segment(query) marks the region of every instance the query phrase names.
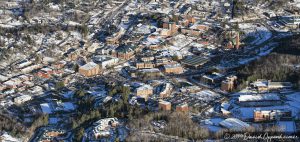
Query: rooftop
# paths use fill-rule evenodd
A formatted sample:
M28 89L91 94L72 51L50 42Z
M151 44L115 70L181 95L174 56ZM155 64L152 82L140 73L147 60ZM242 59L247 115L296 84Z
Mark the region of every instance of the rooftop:
M241 95L239 98L239 102L255 101L279 101L280 99L280 97L276 94L260 94L258 95Z
M210 59L199 56L191 56L193 57L189 57L183 60L182 63L190 66L197 66L195 67L200 66L208 62L209 60Z
M97 64L93 62L90 62L80 67L82 69L86 70L90 70L98 67L98 65Z

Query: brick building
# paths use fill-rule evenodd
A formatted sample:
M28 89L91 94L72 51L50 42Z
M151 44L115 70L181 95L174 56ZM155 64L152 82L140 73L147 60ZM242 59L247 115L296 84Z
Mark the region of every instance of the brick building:
M162 101L164 100L160 101L159 102L159 110L165 110L166 111L171 110L171 103L166 101Z
M88 63L83 66L82 65L79 69L79 72L80 74L85 76L88 77L96 75L100 73L100 70L99 65L93 62L90 62Z
M237 77L235 76L230 76L225 79L227 80L223 80L221 84L221 90L228 92L231 92L235 87L235 83L237 79Z
M254 122L263 122L274 121L278 119L278 120L283 119L291 119L292 117L292 112L289 110L254 110Z
M179 112L188 112L189 108L188 109L188 104L186 103L182 103L184 104L180 104L176 106L176 111Z
M169 65L164 65L163 68L163 72L169 74L179 74L183 73L183 69L181 65L179 64L167 64Z

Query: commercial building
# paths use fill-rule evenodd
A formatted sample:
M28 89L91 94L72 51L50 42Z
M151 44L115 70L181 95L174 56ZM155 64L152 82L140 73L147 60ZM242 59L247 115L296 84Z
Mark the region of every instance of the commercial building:
M79 69L79 73L84 76L88 77L96 75L100 73L100 70L99 65L93 62L90 62L86 64L85 65L80 67Z
M278 120L283 119L290 119L292 118L292 114L291 110L264 110L256 109L258 110L254 110L254 122L265 122Z
M251 106L268 106L281 105L282 103L280 97L276 94L260 94L256 95L241 95L238 99L239 104L242 106L248 107Z
M250 125L238 119L234 118L228 118L224 120L219 123L221 126L230 130L235 130L240 131L250 127Z
M183 60L182 59L182 64L185 66L195 68L197 68L203 65L209 61L209 60L210 59L199 56L190 56L192 57L188 57Z
M224 75L216 72L212 72L214 73L203 75L200 79L200 81L205 84L209 85L214 86L220 83L221 83L222 79L223 79Z

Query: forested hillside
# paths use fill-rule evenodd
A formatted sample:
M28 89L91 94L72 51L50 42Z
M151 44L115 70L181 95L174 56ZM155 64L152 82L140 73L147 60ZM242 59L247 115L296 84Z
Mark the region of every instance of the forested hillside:
M268 79L274 81L289 81L295 84L295 88L300 86L300 50L300 36L294 36L292 37L287 38L284 40L280 41L280 45L269 55L249 64L249 65L243 67L238 70L238 76L241 78L239 79L241 84L238 89L240 89L246 85L245 82L248 81L253 81L257 79Z

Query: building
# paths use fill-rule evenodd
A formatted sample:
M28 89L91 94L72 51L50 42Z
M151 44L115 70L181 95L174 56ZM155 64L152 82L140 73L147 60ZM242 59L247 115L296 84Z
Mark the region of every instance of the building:
M201 82L208 85L214 86L221 83L222 78L223 80L224 75L216 72L214 72L211 74L203 75L200 79Z
M160 66L169 64L170 62L168 59L164 58L156 58L155 60L155 64L157 67Z
M21 96L14 98L14 102L17 104L21 104L32 99L32 97L28 95L21 95Z
M281 16L279 19L280 22L287 26L295 28L299 27L300 23L300 15L292 15L290 16Z
M161 89L159 93L159 97L161 98L165 98L170 96L168 95L170 95L173 88L171 84L170 83L166 83L162 85L164 86L161 87Z
M226 38L225 43L226 48L232 48L239 49L240 47L240 37L239 32L235 31L229 31L225 33L225 40Z
M93 62L90 62L86 64L85 65L80 67L79 69L79 73L84 76L88 77L96 75L100 73L100 70L99 65Z
M181 28L180 31L182 34L186 34L194 36L200 36L201 32L200 30L194 29L185 28Z
M120 124L119 123L119 122L117 118L107 118L99 120L92 125L94 125L91 132L90 131L90 136L94 139L99 139L103 137L106 137L111 135L111 130Z
M276 94L260 94L256 95L241 95L238 99L238 103L242 106L246 107L255 106L268 106L281 105L282 103L280 97Z
M149 85L143 85L139 87L137 87L135 92L137 96L145 99L146 100L147 100L149 96L153 94L153 87Z
M231 92L235 87L235 83L237 79L237 77L235 76L230 76L225 79L227 80L223 80L221 84L221 89L222 91Z
M151 62L147 61L145 62L137 62L136 64L136 68L139 69L148 69L146 68L150 69L155 67L155 64Z
M118 46L120 47L116 48L116 56L119 58L127 60L133 57L134 57L136 51L138 47L137 46L125 45L121 45L123 46Z
M288 89L292 89L293 86L292 83L288 82L273 82L269 81L268 84L268 89L271 90L277 90Z
M106 38L106 43L109 44L118 44L119 42L119 40L121 37L125 32L125 31L122 27L118 32L113 34L113 35Z
M192 56L188 57L183 60L182 59L182 64L185 66L195 68L197 68L203 65L209 61L209 60L210 59L199 56Z
M292 118L292 114L291 110L263 110L257 109L259 110L254 110L254 122L265 122L274 121L282 119L290 119Z
M265 80L259 79L258 80L250 84L251 87L255 89L259 92L275 91L276 89L277 91L284 90L288 90L292 89L293 86L292 83L288 82L273 82L269 80Z
M140 77L155 77L162 76L162 75L161 71L157 68L152 68L150 69L144 69L138 70L137 74L139 78Z
M176 111L179 112L188 112L189 110L189 108L187 103L182 103L184 104L180 104L176 106Z
M171 103L166 101L161 100L160 102L159 100L159 110L163 110L167 111L171 110Z
M163 72L167 74L179 74L183 73L183 69L181 65L177 63L175 64L173 64L163 65Z
M219 123L221 126L230 130L234 130L239 131L246 129L250 127L250 125L238 119L234 118L228 118L224 120Z
M93 62L97 64L102 68L100 69L106 69L108 67L115 65L119 62L119 59L111 56L99 55L97 55L93 57Z
M40 142L50 142L57 141L59 139L63 141L64 141L67 135L67 132L65 130L52 128L48 127L40 128L43 130L39 130L42 132L40 133L39 133L36 137L35 141Z

